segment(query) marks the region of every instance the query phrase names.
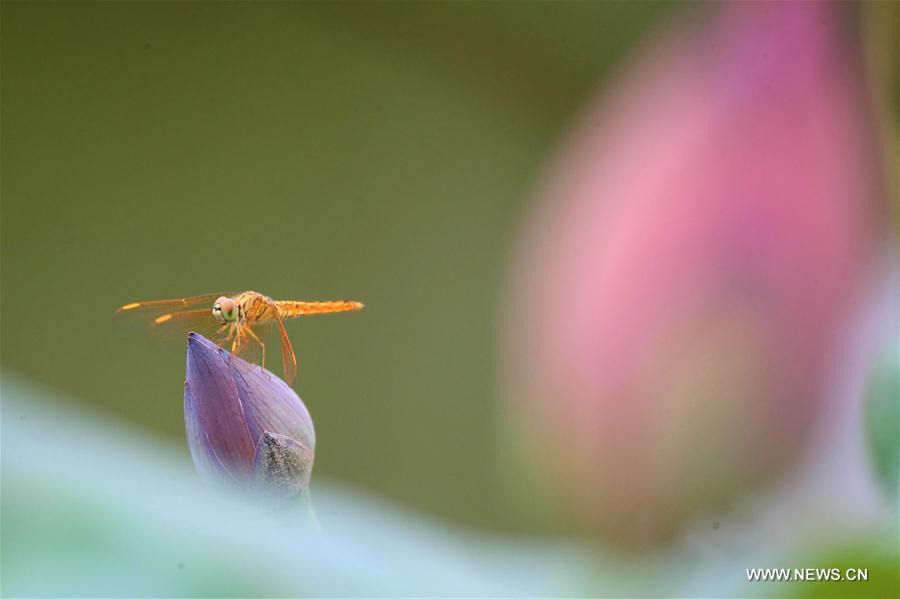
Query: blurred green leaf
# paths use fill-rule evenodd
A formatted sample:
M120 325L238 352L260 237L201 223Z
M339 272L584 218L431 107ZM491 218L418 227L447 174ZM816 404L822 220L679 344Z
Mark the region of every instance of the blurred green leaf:
M900 474L900 348L892 347L881 355L871 374L866 395L865 416L870 449L875 470L884 487L895 499L898 495L898 474Z
M801 598L835 598L864 597L894 599L900 595L900 557L896 544L881 542L847 548L842 551L821 554L807 563L819 564L819 568L838 569L842 579L837 581L808 581L792 583L787 596ZM865 569L867 578L863 581L846 579L848 570ZM853 576L862 576L854 571Z
M117 423L81 413L45 392L3 375L2 596L139 596L454 595L571 595L592 587L594 556L571 545L502 541L456 532L434 522L344 490L313 482L312 493L323 531L307 525L300 511L274 511L213 492L201 484L185 448L181 453Z
M616 553L609 548L587 547L561 539L494 536L456 528L354 491L323 483L314 476L311 488L321 532L297 511L278 511L206 489L195 472L186 447L178 449L117 422L79 409L57 395L4 372L2 378L2 596L342 596L568 596L611 597L764 595L780 588L763 585L747 586L743 568L789 563L781 545L800 546L811 523L799 522L771 538L754 538L754 530L721 515L722 525L691 533L667 550L643 554ZM883 555L848 560L848 565L882 571Z

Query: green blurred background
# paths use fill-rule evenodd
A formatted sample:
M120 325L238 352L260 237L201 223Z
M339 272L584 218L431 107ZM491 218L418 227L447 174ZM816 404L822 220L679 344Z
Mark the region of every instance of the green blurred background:
M507 530L526 526L507 505L498 453L493 349L500 290L511 243L533 187L575 113L651 27L668 13L693 9L646 2L526 3L2 3L2 356L4 370L26 376L167 437L190 460L183 438L182 391L185 357L181 340L161 341L112 319L114 308L132 300L177 297L220 290L254 289L279 299L357 299L368 304L364 313L306 319L288 325L301 363L296 388L313 413L318 435L316 476L346 482L460 523Z

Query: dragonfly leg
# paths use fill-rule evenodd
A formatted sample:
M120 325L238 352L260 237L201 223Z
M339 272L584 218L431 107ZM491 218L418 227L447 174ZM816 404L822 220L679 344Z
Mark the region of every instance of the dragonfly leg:
M250 337L260 346L262 354L261 362L261 366L265 369L266 348L265 345L253 331L249 326L245 330Z
M229 340L229 335L223 335L228 327L228 324L223 324L216 332L216 336L214 337L213 342L219 345L221 345Z
M228 327L228 333L224 340L225 341L231 340L231 352L235 354L242 343L242 337L243 329L239 329L236 323L223 325Z

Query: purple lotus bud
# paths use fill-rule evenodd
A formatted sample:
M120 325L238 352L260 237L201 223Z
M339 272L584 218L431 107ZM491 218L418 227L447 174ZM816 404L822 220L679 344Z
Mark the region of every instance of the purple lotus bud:
M238 358L197 333L190 333L188 338L186 379L184 401L186 436L196 468L205 479L217 483L224 482L240 488L262 490L281 498L293 497L308 487L314 459L315 433L310 415L300 398L287 384L269 371Z

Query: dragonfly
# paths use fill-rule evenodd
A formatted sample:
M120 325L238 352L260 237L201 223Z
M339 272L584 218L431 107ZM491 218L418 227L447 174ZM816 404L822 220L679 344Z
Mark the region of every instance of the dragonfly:
M261 366L265 367L266 355L265 334L274 328L280 338L281 352L284 380L292 386L296 376L297 364L296 354L284 326L284 321L302 316L354 311L364 308L364 304L356 301L311 301L275 300L254 290L239 293L228 292L199 295L185 298L131 302L120 307L115 314L134 314L149 320L151 329L183 332L194 330L211 336L213 341L222 346L230 345L231 353L255 360L259 354Z

